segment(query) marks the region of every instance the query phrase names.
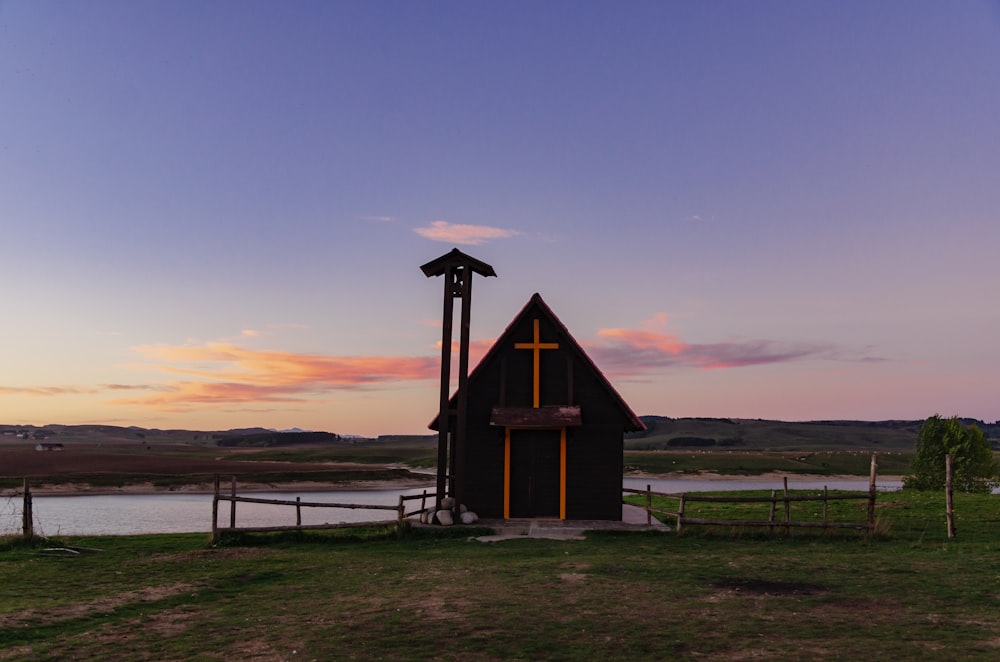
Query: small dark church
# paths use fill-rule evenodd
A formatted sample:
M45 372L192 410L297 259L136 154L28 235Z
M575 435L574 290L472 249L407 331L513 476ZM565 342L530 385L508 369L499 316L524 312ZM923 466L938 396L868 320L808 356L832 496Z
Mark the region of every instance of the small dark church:
M470 510L485 518L538 518L622 520L623 441L625 432L641 430L645 427L541 297L535 293L468 377L465 434L456 435L451 460L451 495ZM457 422L452 418L448 428L455 431ZM430 426L438 429L438 418Z

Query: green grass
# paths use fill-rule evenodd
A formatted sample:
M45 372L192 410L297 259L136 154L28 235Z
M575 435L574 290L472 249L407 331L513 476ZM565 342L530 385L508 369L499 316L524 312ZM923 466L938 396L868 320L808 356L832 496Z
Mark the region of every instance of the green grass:
M380 442L369 442L354 444L340 444L335 446L302 448L287 447L253 452L245 454L244 459L252 461L323 462L352 462L366 464L405 464L412 467L433 467L436 463L436 442L415 441L390 443Z
M869 475L871 451L822 451L818 452L790 451L688 451L624 451L625 470L637 470L653 473L687 473L710 472L731 475L756 475L773 471L783 471L792 473L826 475ZM908 471L912 453L898 451L878 453L879 471L880 475L902 475Z
M887 494L879 511L888 534L875 539L853 532L750 535L734 530L691 529L687 534L590 533L585 541L520 539L496 543L468 542L464 530L413 530L400 540L389 529L245 537L213 549L204 534L65 538L59 543L88 549L73 558L42 556L42 549L8 541L0 551L0 658L7 660L105 659L114 660L332 659L559 660L602 659L885 659L914 660L995 659L1000 651L1000 524L997 497L958 495L959 539L946 540L941 495L904 492Z
M844 450L851 449L914 450L917 433L923 421L829 421L795 422L753 419L688 418L648 417L642 417L647 426L645 431L627 435L626 448L630 450L659 450L694 445L746 450Z

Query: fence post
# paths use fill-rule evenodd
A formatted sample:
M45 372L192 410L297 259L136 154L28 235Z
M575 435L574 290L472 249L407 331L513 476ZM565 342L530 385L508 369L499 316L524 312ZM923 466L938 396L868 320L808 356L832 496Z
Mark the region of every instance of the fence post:
M946 454L946 481L945 485L946 499L946 516L948 539L956 537L956 532L954 520L953 487L953 473L952 454Z
M771 499L768 519L770 526L768 527L769 535L773 535L774 531L774 527L776 510L776 490L771 489Z
M679 534L682 532L683 521L685 508L685 495L683 492L679 497L678 515L677 516L676 532Z
M827 501L828 491L827 486L824 486L823 491L823 523L826 524L828 520L828 499Z
M236 529L236 503L235 499L236 495L236 483L237 479L234 474L231 478L231 496L233 499L229 502L231 503L230 514L230 527Z
M405 517L405 504L404 497L401 493L399 496L398 509L398 519L397 521L399 530L401 531Z
M302 523L301 520L301 497L296 495L296 527L300 528Z
M790 512L790 502L788 492L788 479L786 475L783 479L784 512L785 530L786 535L790 533L789 522L791 521Z
M30 481L26 476L23 483L24 487L22 518L22 523L23 537L27 540L33 539L33 503L30 488Z
M218 540L218 508L220 493L220 475L215 473L214 478L213 500L212 509L212 543L215 544Z
M869 532L874 532L875 522L876 486L877 470L878 466L877 461L877 453L873 453L871 457L869 487L868 512L867 516Z
M651 484L647 484L646 507L647 522L647 526L651 526L652 515L651 511L652 507Z

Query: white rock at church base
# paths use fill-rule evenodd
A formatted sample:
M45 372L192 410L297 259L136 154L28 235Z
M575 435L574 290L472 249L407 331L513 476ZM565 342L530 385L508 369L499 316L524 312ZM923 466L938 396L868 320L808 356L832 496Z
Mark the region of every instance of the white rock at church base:
M453 519L452 514L449 510L441 510L436 512L436 517L439 523L444 526L450 526L454 523Z
M471 524L475 523L479 519L476 513L470 511L466 511L461 513L460 517L462 524Z

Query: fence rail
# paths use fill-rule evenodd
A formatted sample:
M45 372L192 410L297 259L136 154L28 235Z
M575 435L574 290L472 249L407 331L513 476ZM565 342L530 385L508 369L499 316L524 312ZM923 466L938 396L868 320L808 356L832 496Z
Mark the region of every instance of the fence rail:
M294 500L238 496L236 478L232 475L229 495L222 493L220 476L216 475L214 481L212 515L212 537L213 543L218 541L221 534L225 532L269 532L303 530L315 530L390 525L402 528L407 517L418 514L426 509L426 502L428 495L425 489L421 495L400 495L397 505L322 502L302 501L299 496ZM275 505L295 506L295 525L276 526L236 527L236 504L240 502ZM302 507L313 508L359 509L393 511L395 518L375 521L310 524L303 525L301 511ZM219 504L224 501L230 502L230 515L228 528L219 525ZM406 502L421 498L421 508L406 512Z
M770 496L721 496L684 493L669 493L653 492L648 484L646 490L624 488L623 493L646 495L647 524L651 523L654 513L674 518L676 522L676 532L681 533L685 524L714 526L759 527L844 528L873 532L875 527L877 455L872 454L868 492L857 492L829 494L826 487L820 495L790 495L788 489L788 480L785 476L783 493L779 495L776 490L772 490ZM725 503L770 503L769 515L767 520L737 519L718 519L687 516L686 505L692 502ZM829 501L867 499L867 516L865 522L829 521L828 516L828 505ZM791 503L822 501L822 520L793 520L791 514ZM678 499L677 510L658 509L653 507L653 496ZM783 506L783 520L776 519L777 507L780 502Z

